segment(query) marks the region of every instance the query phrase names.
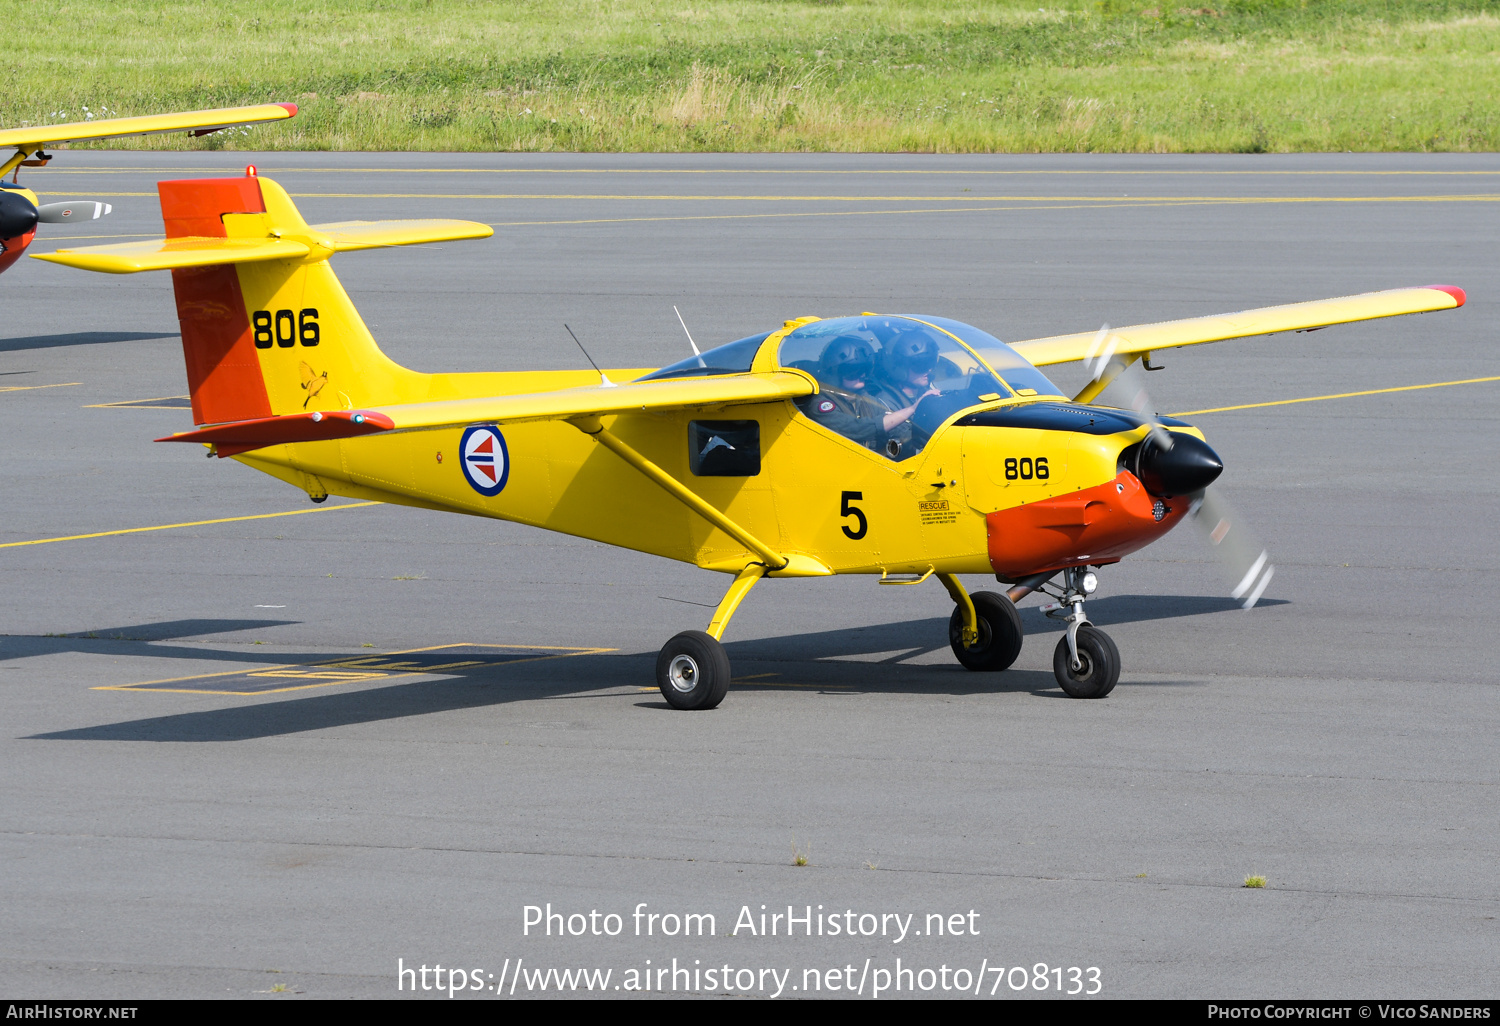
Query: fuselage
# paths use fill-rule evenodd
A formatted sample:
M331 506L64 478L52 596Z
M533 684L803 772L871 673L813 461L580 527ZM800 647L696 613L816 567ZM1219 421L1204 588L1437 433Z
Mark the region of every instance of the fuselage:
M1200 474L1162 484L1160 469L1175 458L1149 447L1149 423L1133 413L1071 403L1034 368L1011 352L1009 368L956 340L943 354L949 377L931 380L951 386L917 404L919 422L861 442L820 420L807 400L627 414L602 418L605 428L771 547L796 558L782 575L827 573L995 573L1013 579L1062 566L1110 563L1168 532L1183 517L1189 501L1176 494L1154 494L1140 478L1153 476L1155 492L1207 485ZM488 443L470 428L429 429L331 441L268 446L235 458L320 496L329 493L524 522L725 572L739 572L746 564L747 550L578 429L558 420L502 425ZM610 370L612 380L799 369L820 387L811 400L833 396L828 381L817 381L817 370L783 359L794 347L782 344L812 319L706 353L697 367L692 361L648 373ZM598 384L592 372L432 375L425 399L522 393ZM1195 428L1168 420L1167 430L1210 454ZM739 345L733 368L714 366L715 354ZM384 397L344 395L356 407L375 405Z

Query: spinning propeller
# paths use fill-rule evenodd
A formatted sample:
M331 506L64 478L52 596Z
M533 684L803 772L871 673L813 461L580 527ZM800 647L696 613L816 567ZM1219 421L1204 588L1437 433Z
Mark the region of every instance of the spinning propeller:
M1223 468L1213 449L1193 436L1170 432L1163 426L1146 392L1144 373L1134 356L1116 357L1115 344L1106 324L1100 331L1086 366L1092 376L1090 404L1105 390L1113 388L1123 400L1122 406L1145 419L1150 425L1148 436L1123 454L1125 465L1152 494L1180 495L1191 499L1190 514L1207 538L1233 586L1230 593L1247 611L1258 602L1275 573L1268 553L1243 520L1210 484Z

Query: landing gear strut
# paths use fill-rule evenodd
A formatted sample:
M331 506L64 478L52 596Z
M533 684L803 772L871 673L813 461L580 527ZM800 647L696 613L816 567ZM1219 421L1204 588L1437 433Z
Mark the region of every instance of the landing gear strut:
M1102 698L1112 691L1118 680L1121 665L1118 650L1110 637L1089 623L1083 609L1084 600L1097 586L1095 575L1084 567L1063 570L1063 590L1057 601L1042 607L1047 616L1068 621L1067 631L1053 653L1054 674L1063 691L1073 698Z
M950 619L949 631L950 645L959 662L971 671L1002 671L1009 667L1019 655L1023 641L1022 625L1014 604L1008 597L990 592L976 592L969 596L953 575L943 574L940 579L955 601L955 609ZM972 626L969 619L972 610Z
M656 665L658 687L669 704L679 710L703 710L715 708L725 698L731 679L731 669L727 654L720 641L731 617L748 592L768 572L764 564L751 564L741 571L719 604L707 631L685 631L672 638L660 651Z

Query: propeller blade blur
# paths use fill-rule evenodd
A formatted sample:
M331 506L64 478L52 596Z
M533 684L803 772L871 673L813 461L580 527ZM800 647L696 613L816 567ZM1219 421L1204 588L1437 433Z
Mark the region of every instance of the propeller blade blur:
M1194 504L1194 519L1208 539L1233 585L1230 592L1231 598L1242 599L1242 608L1249 610L1258 602L1272 578L1274 571L1268 552L1224 499L1214 489L1209 489Z
M1151 421L1151 433L1138 450L1136 473L1149 488L1150 466L1160 467L1155 476L1173 478L1172 483L1191 484L1214 481L1223 466L1210 448L1192 436L1175 437L1161 425L1145 387L1145 372L1133 361L1114 358L1096 371L1096 379L1108 375L1111 379L1103 394L1114 393L1122 406ZM1266 549L1216 490L1205 486L1190 508L1194 519L1206 536L1231 585L1230 594L1247 610L1255 607L1275 574ZM1183 489L1190 494L1197 488Z

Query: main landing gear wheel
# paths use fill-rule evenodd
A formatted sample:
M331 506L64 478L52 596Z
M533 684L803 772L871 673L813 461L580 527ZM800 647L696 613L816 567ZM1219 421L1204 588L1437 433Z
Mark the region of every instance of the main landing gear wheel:
M710 635L701 631L685 631L672 638L660 651L656 665L656 675L659 688L669 704L677 709L686 710L712 709L719 705L727 693L731 671L728 657L722 645Z
M1116 685L1120 670L1120 658L1116 645L1109 636L1091 625L1085 624L1078 627L1076 639L1080 668L1074 671L1066 634L1060 641L1054 653L1054 674L1061 687L1070 697L1089 699L1105 697Z
M956 608L950 620L949 630L950 644L957 659L964 667L972 671L1002 671L1009 667L1019 655L1023 640L1023 632L1019 615L1014 605L1006 596L989 592L975 592L970 597L977 613L979 640L970 648L963 644L964 617L962 608Z

